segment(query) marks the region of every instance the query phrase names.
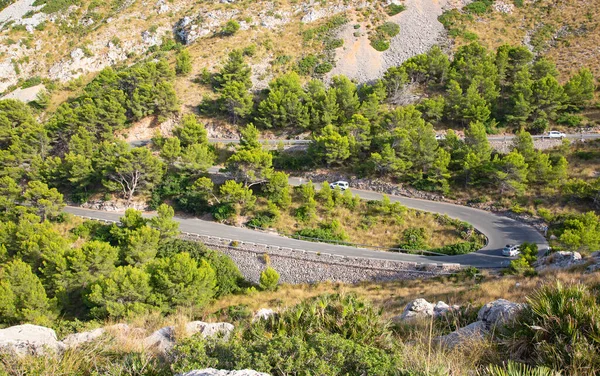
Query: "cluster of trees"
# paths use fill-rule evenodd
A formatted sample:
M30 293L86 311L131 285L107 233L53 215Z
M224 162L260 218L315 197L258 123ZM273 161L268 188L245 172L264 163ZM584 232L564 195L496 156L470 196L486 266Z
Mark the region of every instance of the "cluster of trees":
M105 225L92 221L87 221L73 229L70 234L63 234L49 219L64 220L62 194L40 182L31 181L24 191L9 177L0 178L2 197L0 204L0 322L8 324L23 322L33 322L49 324L56 315L71 318L118 318L151 311L170 312L179 307L202 309L214 297L236 292L244 280L234 263L225 256L209 250L203 244L177 239L178 223L173 220L174 210L166 205L160 205L157 216L150 219L143 218L141 212L131 209L122 217L119 225Z
M242 52L234 52L218 75L216 82L223 82L223 77L235 77L237 82L248 83L234 94L226 90L220 92L219 102L231 104L221 108L237 120L251 121L265 129L312 130L313 140L310 151L313 162L330 166L349 166L364 174L387 175L411 183L419 188L447 192L451 183L496 187L503 194L523 191L527 184L560 186L566 176L566 160L529 150L530 133L537 133L546 129L550 121L578 118L572 112L580 110L594 97L594 80L589 70L583 69L563 85L558 84L556 66L543 58L535 60L527 48L502 46L494 54L476 43L459 48L453 60L436 47L428 53L411 58L401 66L389 69L381 81L359 88L344 76L333 77L330 87L325 87L321 81L313 80L304 86L296 73L292 72L276 78L265 92L253 101L248 89L250 82L250 69L243 61ZM485 137L499 125L514 125L521 132L514 151L504 156L494 154ZM443 143L437 143L433 123L443 123L466 128L464 141L451 132ZM410 83L418 83L426 93L428 98L415 105L404 105Z
M510 125L536 133L544 131L552 120L574 125L581 119L572 113L584 108L592 99L595 88L594 78L588 69L582 69L563 85L558 82L558 72L554 64L544 58L534 59L534 55L525 47L501 46L493 53L477 43L459 47L452 60L437 47L433 47L428 53L416 56L397 67L390 68L381 80L358 88L344 76L334 77L328 89L320 80L311 80L304 87L295 71L272 80L268 89L253 101L249 92L251 71L248 65L244 63L242 51L234 51L219 73L215 75L215 87L219 89L221 109L235 118L253 122L265 128L309 129L317 134L330 125L339 131L350 126L354 114L362 115L366 120L362 122L368 135L376 135L378 130L386 127L386 118L391 113L380 106L384 104L403 105L411 100L410 84L418 84L425 92L425 99L417 104L422 118L428 122L465 126L472 122L482 122L490 132L498 125Z
M160 179L164 171L163 163L146 148L132 149L125 143L114 139L114 132L145 116L152 115L165 117L178 111L178 102L172 83L175 73L164 60L140 64L117 72L109 68L105 69L85 88L80 96L62 104L44 125L38 123L29 107L15 100L0 100L0 167L3 171L2 176L9 176L15 179L39 180L57 188L63 188L73 193L76 200L85 201L91 189L103 186L109 191L121 193L130 200L134 194L150 190Z

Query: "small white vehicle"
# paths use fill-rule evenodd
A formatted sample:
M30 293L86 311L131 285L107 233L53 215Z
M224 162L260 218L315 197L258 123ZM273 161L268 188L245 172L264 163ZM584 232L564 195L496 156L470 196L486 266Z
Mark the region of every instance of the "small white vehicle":
M566 134L558 131L549 131L547 135L548 138L561 138L561 139L566 137Z
M508 244L503 248L502 253L503 256L512 257L514 257L520 254L519 246L518 245L514 245Z
M441 141L439 140L443 140L445 139L445 135L441 134L436 134L435 137L436 140Z
M329 185L331 189L335 189L337 186L342 191L344 191L349 188L349 183L345 181L337 181L335 182L329 184Z

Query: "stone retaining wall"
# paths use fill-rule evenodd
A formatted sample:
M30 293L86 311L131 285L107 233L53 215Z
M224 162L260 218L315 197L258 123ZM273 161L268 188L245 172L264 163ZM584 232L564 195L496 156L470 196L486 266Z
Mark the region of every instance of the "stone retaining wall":
M310 283L322 281L330 281L352 283L363 281L380 281L401 280L430 277L442 274L449 274L460 269L460 264L420 264L413 262L405 262L333 255L328 253L317 253L296 249L245 242L235 242L230 239L185 233L180 237L187 240L202 242L211 248L219 251L232 258L246 279L257 284L261 272L266 268L267 262L280 274L280 283Z

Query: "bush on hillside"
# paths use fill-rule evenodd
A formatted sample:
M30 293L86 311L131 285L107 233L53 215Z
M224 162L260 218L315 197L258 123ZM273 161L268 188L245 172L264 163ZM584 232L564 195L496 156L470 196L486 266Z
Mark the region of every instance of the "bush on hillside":
M279 282L280 276L278 272L274 269L272 267L268 266L265 270L261 272L259 282L260 288L266 291L272 291L276 289Z
M532 364L548 366L558 370L563 370L568 374L597 374L600 370L600 306L595 295L584 286L580 284L567 286L557 283L556 285L543 287L527 299L529 306L511 326L507 327L503 337L503 343L508 354L513 360L522 361Z

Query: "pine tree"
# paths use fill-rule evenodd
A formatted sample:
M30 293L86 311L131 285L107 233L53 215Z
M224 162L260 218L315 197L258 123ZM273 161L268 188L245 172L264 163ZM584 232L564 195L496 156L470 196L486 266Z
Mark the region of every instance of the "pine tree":
M279 207L284 209L290 206L292 198L291 197L289 183L289 176L283 172L279 171L273 173L270 177L265 188L265 189L268 194L269 200Z
M328 165L344 163L343 162L350 157L350 145L348 137L340 135L331 124L322 129L321 135L315 136L314 140L313 149L317 157L323 160Z
M588 102L594 98L594 93L595 89L594 78L591 72L587 67L579 71L576 75L572 76L564 86L564 91L566 95L566 102L573 108L577 109L585 106Z
M162 147L160 152L160 156L170 165L172 165L176 159L180 156L182 151L180 142L179 138L175 137L171 137L166 139Z
M161 204L157 210L157 215L149 221L150 226L158 230L160 234L160 239L163 240L175 237L179 234L179 223L174 218L174 211L172 207L165 204Z
M219 101L221 110L227 113L231 116L232 122L235 124L241 119L245 118L251 113L253 104L252 94L247 89L243 82L229 81L224 84L220 90Z
M504 194L508 192L513 192L521 195L525 190L527 181L528 167L524 157L516 151L513 151L501 158L500 159L497 155L493 162L495 167L495 175L494 177L497 182L501 194Z
M195 115L191 114L187 114L183 116L182 121L179 127L175 128L174 135L179 138L182 147L186 147L193 144L208 144L208 139L207 132L204 126L198 122Z
M301 85L299 76L295 72L291 72L276 79L269 84L269 92L266 99L259 103L258 110L257 122L267 128L308 128L310 124L310 119L309 108L307 104L308 98Z
M138 268L129 265L119 267L107 277L101 279L91 286L90 292L86 295L86 300L91 307L91 315L98 318L103 318L110 317L116 319L122 318L136 314L141 314L149 312L153 307L152 303L155 299L152 293L152 289L150 285L150 275Z
M207 305L216 292L216 277L215 272L205 260L201 260L198 264L188 253L184 252L168 257L157 259L148 265L147 269L150 276L150 285L158 301L173 311L178 307L188 307L196 310L200 310Z
M191 57L187 49L182 49L176 57L176 61L175 70L178 75L186 75L190 73L192 69Z
M335 94L337 104L339 108L339 113L338 120L341 125L349 121L353 115L357 113L360 106L356 85L345 76L336 76L332 78L331 87Z
M4 323L13 324L25 322L31 322L44 323L50 313L50 304L45 291L39 279L32 271L31 267L20 260L16 259L2 266L0 270L0 293L3 299L0 306L4 312L0 317L0 321Z
M244 61L244 57L241 50L233 50L229 55L228 59L220 71L215 77L216 87L219 88L223 87L227 82L237 82L243 84L247 90L252 87L251 76L251 69L248 64Z

